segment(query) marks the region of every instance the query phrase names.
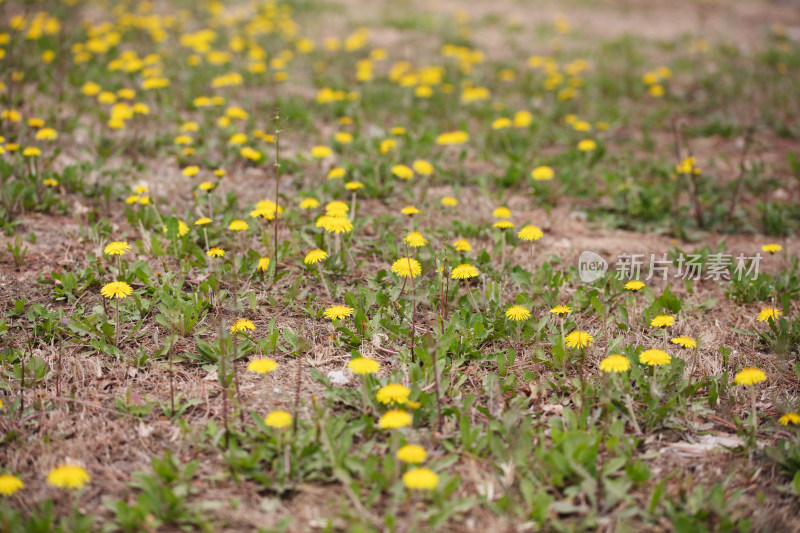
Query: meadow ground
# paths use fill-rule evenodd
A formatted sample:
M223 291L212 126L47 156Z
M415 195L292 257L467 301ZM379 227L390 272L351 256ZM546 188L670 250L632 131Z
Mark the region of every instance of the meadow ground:
M800 7L795 1L397 1L315 0L203 2L8 1L0 2L0 240L0 334L0 531L798 531L800 504L800 317L800 242Z

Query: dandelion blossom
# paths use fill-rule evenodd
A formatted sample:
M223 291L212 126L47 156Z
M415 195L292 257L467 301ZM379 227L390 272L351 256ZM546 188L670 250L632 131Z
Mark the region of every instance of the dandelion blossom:
M243 231L248 230L249 226L247 222L243 220L232 220L229 225L228 229L234 231Z
M333 306L325 310L324 315L327 318L333 320L337 320L348 317L352 315L354 310L353 308L345 305L340 305L336 306Z
M671 356L662 350L656 349L651 349L643 352L639 355L639 359L640 363L650 366L658 366L668 364L671 362Z
M407 402L411 391L406 387L400 384L389 384L379 389L376 395L376 399L381 403L386 404L403 404Z
M411 444L406 444L397 451L396 456L399 460L407 463L416 464L422 463L427 458L427 452L423 447Z
M550 313L555 314L560 316L572 313L572 309L568 306L564 305L558 305L550 309Z
M607 373L612 373L610 372L618 373L630 370L631 366L630 360L625 356L618 354L612 354L601 361L599 365L600 370Z
M524 241L533 241L538 240L543 237L544 234L540 228L534 225L525 225L518 233L518 238Z
M441 198L441 205L445 207L454 207L458 205L458 202L456 198L448 196Z
M787 426L790 424L795 425L800 425L800 414L793 412L789 412L791 413L786 413L780 417L778 421L780 425Z
M418 260L404 257L399 259L394 262L391 268L391 271L400 277L407 278L415 278L421 274L421 266Z
M511 218L511 211L508 207L504 206L500 206L493 210L492 216L496 218Z
M456 251L464 252L468 252L472 250L470 243L465 239L459 239L454 241L452 245Z
M258 271L265 272L268 270L270 262L270 258L264 257L260 257L258 262L257 269Z
M124 255L128 251L132 249L128 243L124 241L110 242L104 249L103 253L106 255Z
M434 170L433 165L429 162L425 160L415 160L412 165L413 170L417 173L423 176L429 176L433 174Z
M749 386L755 385L764 381L767 379L766 374L758 368L750 367L751 368L746 368L740 371L735 375L734 384L738 385Z
M196 226L201 226L206 225L212 222L212 219L211 219L207 217L202 217L198 219L194 222L195 227Z
M597 147L596 141L589 139L584 139L578 143L577 147L579 151L587 152L595 150Z
M378 362L370 358L364 357L358 357L350 361L347 366L353 373L361 375L377 373L380 369L380 366Z
M427 245L429 241L419 232L412 232L404 237L403 242L414 248L418 248Z
M348 218L341 216L336 216L324 215L317 220L317 225L322 227L327 233L344 234L351 232L353 228L353 224Z
M520 321L527 320L531 315L529 310L525 307L521 305L513 305L505 312L505 317L513 321Z
M332 149L326 146L320 146L316 146L311 149L311 156L316 159L324 159L330 157L333 153Z
M308 197L303 199L298 206L302 209L313 209L319 206L319 201L312 197Z
M762 251L769 252L767 253L773 254L782 250L783 248L780 244L776 244L772 243L774 244L767 244L762 246Z
M378 422L378 426L382 429L396 429L408 426L411 424L412 420L411 416L408 412L401 410L389 410L381 416Z
M438 486L439 478L437 474L427 468L415 468L405 473L402 477L403 482L406 487L413 490L434 490Z
M292 420L291 414L285 411L281 410L276 410L271 412L265 417L264 422L267 426L277 429L282 429L286 428L291 424Z
M644 287L646 287L644 283L638 280L631 280L626 283L624 287L627 290L634 291L634 292L639 290Z
M404 180L411 180L414 176L414 170L406 165L399 164L392 167L391 172L394 176Z
M420 210L414 206L410 205L401 209L401 213L405 215L411 216L420 213Z
M757 321L762 322L766 322L771 318L776 321L782 314L782 312L775 308L771 307L769 308L765 308L760 311L757 317Z
M477 268L469 264L460 264L454 268L451 274L451 279L467 279L479 276L480 272Z
M531 173L532 178L537 181L543 181L552 180L555 176L555 172L551 167L547 166L539 166L534 169Z
M115 281L104 285L101 289L101 295L109 299L116 298L118 299L125 298L132 293L132 289L130 285L123 281Z
M697 344L696 340L690 337L686 336L680 336L670 340L671 343L679 345L684 348L696 348Z
M230 333L236 333L245 331L250 330L256 330L255 325L248 319L239 319L233 323L230 329Z
M225 254L225 252L222 248L218 247L211 247L206 253L207 256L217 258L223 257Z
M47 477L47 482L55 487L65 489L75 489L82 488L85 484L91 480L91 477L85 469L76 465L65 464L54 468L50 471Z
M2 474L4 475L0 475L0 494L5 495L12 495L21 489L25 487L24 483L20 479L15 476L7 474Z
M660 328L664 327L668 327L673 325L675 321L674 317L667 315L659 315L653 318L651 322L651 326Z
M327 252L323 250L319 249L315 249L308 252L305 256L303 261L305 265L315 264L326 260L328 256Z
M277 362L271 359L267 358L260 358L249 362L247 366L247 370L255 373L262 374L266 374L271 372L275 370L279 366Z
M579 331L577 330L570 333L564 337L564 342L565 340L567 346L571 348L577 348L581 349L585 347L590 346L593 342L593 337L588 333L584 331Z
M515 226L514 225L511 221L507 220L499 220L493 224L493 227L499 229L503 230L512 228Z
M465 143L469 140L469 136L467 132L461 131L453 131L451 132L446 132L439 135L436 139L436 144L444 146L455 145L460 145Z

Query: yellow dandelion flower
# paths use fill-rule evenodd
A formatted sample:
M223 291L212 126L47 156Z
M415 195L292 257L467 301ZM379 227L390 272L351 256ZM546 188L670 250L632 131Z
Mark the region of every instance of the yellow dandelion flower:
M409 205L401 209L401 213L405 215L411 216L417 214L421 212L419 209L414 206Z
M439 135L436 139L436 144L444 146L453 145L461 145L469 141L469 136L467 132L461 131L453 131L451 132L446 132Z
M507 220L499 220L493 224L493 227L499 229L503 230L512 228L515 226L514 225L511 221Z
M517 234L518 238L524 241L533 241L538 240L542 238L544 234L540 228L534 225L525 225Z
M406 463L415 464L419 464L425 461L427 454L426 450L421 446L410 444L406 444L399 449L396 454L397 459Z
M625 356L617 354L613 354L601 360L599 367L601 371L609 373L613 372L618 373L630 370L631 366L630 360Z
M760 322L765 322L772 318L775 322L782 314L782 312L776 308L771 307L769 308L765 308L760 311L756 319Z
M412 417L408 412L401 410L389 410L381 416L378 422L379 429L397 429L411 425L412 421Z
M353 228L353 224L348 218L341 216L337 216L323 215L317 219L317 226L322 228L329 233L342 234L351 232Z
M412 179L414 176L414 170L408 166L401 164L392 166L391 173L395 176L401 179L408 180Z
M216 258L220 258L224 256L226 252L220 247L213 247L208 250L207 249L206 255L210 257Z
M91 477L85 469L76 465L64 464L49 471L47 478L47 482L55 487L65 489L77 489L82 488L87 482L91 481Z
M379 389L376 395L376 399L381 403L386 404L403 404L407 402L411 391L406 387L400 384L389 384Z
M311 209L315 208L319 206L319 201L312 197L308 197L301 200L298 206L302 209Z
M395 139L385 139L381 141L379 148L379 152L385 155L390 151L396 148L397 144Z
M667 315L658 315L651 320L651 326L656 327L662 328L672 326L675 321L674 317Z
M638 280L631 280L626 283L624 287L627 290L633 291L637 291L646 286L645 285L644 283Z
M436 489L438 485L439 479L438 475L428 468L415 468L404 473L402 477L403 482L406 487L413 490L424 490L431 491Z
M427 245L429 242L421 233L417 232L411 232L404 237L403 242L414 248L418 248Z
M324 316L329 319L333 320L337 320L351 316L354 312L354 308L344 305L338 305L327 308L324 312Z
M337 132L334 136L335 142L342 144L348 144L353 142L353 135L347 132Z
M195 227L196 226L201 226L206 225L212 222L212 219L211 219L207 217L202 217L198 219L194 222Z
M55 129L51 128L43 128L36 132L35 138L38 140L53 140L57 138L57 133Z
M753 386L766 380L767 378L766 374L758 368L750 367L751 368L746 368L740 371L735 375L734 384L745 386Z
M111 299L115 298L119 299L123 299L132 294L132 287L124 281L115 281L104 285L101 289L101 295L107 298Z
M110 242L104 249L103 253L106 255L124 255L128 251L132 249L128 243L124 241Z
M255 326L252 321L248 319L242 318L233 323L230 328L230 333L245 332L249 330L256 330Z
M404 257L399 259L394 262L391 268L391 271L400 277L407 278L415 278L421 274L421 266L418 260Z
M511 218L511 212L509 208L505 206L500 206L493 210L492 216L496 218Z
M563 338L567 346L571 348L578 348L580 349L592 345L594 339L590 334L584 331L577 331L577 330L568 334Z
M560 316L572 313L572 309L569 306L565 305L558 305L550 309L550 313L555 314Z
M423 176L429 176L433 174L435 169L433 165L429 162L425 160L415 160L412 165L413 170L417 173Z
M205 181L198 185L198 189L199 189L203 191L210 191L214 189L216 185L213 183L209 181Z
M345 182L345 187L347 190L354 191L358 190L364 187L363 183L355 181L350 181L346 183Z
M247 370L255 373L262 374L266 374L271 372L275 370L279 366L277 362L271 359L267 358L260 358L249 362L247 366Z
M642 352L639 356L640 363L650 366L658 366L668 364L671 362L671 356L662 350L656 349L650 349Z
M380 366L378 362L370 358L364 357L357 357L349 362L347 366L353 373L361 375L377 373L380 369Z
M494 120L491 124L491 130L500 130L510 128L512 125L512 120L506 117L501 117Z
M58 186L59 182L56 180L52 178L48 178L44 180L43 179L43 184L50 187L54 187Z
M315 264L324 261L328 258L328 254L323 250L319 249L315 249L308 252L305 256L303 261L305 265Z
M530 311L525 307L521 305L513 305L506 311L505 316L509 319L515 321L520 321L527 320L531 315Z
M182 171L183 176L192 177L197 175L199 171L199 167L195 165L185 167Z
M784 248L779 244L767 244L762 246L762 251L769 252L767 253L773 254L782 250Z
M249 226L247 222L243 220L234 220L230 222L228 229L234 231L243 231L248 230Z
M584 139L578 143L577 147L579 151L587 152L595 150L597 147L596 141L589 139Z
M786 413L779 418L779 424L786 426L790 424L795 425L800 425L800 414L793 412L789 412L791 413Z
M292 420L291 414L282 410L276 410L269 413L264 420L265 425L277 429L285 429L291 424Z
M543 181L552 180L555 176L555 172L551 167L547 166L538 166L531 172L531 176L534 180L539 181Z
M343 178L346 174L346 169L339 167L335 167L330 170L327 175L327 179L331 180L334 179L339 179Z
M258 271L265 272L268 270L270 262L270 258L264 257L260 257L258 262L257 269Z
M467 279L476 277L480 275L480 271L475 267L469 264L460 264L452 270L451 277L453 279Z
M7 474L2 474L4 475L0 475L0 494L8 496L12 495L26 486L20 479L15 476Z
M333 152L331 148L321 145L319 145L312 148L310 153L313 158L318 159L324 159L332 156Z
M37 147L29 147L31 146L24 148L23 152L23 156L28 157L33 157L40 156L41 154L41 150Z
M690 337L686 336L681 336L670 339L673 344L679 345L684 348L696 348L697 344L696 340Z

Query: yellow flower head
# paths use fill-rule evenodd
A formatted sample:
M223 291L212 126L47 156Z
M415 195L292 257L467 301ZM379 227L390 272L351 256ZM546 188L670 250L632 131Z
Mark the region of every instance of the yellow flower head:
M427 245L429 241L419 232L412 232L404 237L403 242L414 248L418 248Z
M37 147L26 147L23 151L23 156L29 157L33 157L40 156L41 154L41 150Z
M590 139L584 139L579 142L577 147L579 151L586 152L596 150L597 146L595 141Z
M464 252L468 252L472 250L472 247L466 239L459 239L454 241L452 245L456 251Z
M511 218L511 212L509 208L505 206L502 206L495 208L492 214L494 218Z
M550 309L550 313L558 315L564 315L572 313L572 309L568 306L566 305L558 305Z
M418 260L410 258L400 258L394 262L391 268L391 271L400 277L407 278L415 278L421 274L421 266Z
M671 356L662 350L656 349L650 349L642 352L639 356L640 363L650 366L658 366L668 364L671 362Z
M433 174L434 170L433 165L429 162L425 160L415 160L412 165L413 170L417 173L423 176L429 176Z
M334 136L334 140L338 143L343 144L347 144L352 143L353 139L353 135L347 132L337 132Z
M533 241L538 240L543 237L543 233L541 229L534 225L525 225L518 233L518 238L525 241Z
M469 136L466 132L462 131L453 131L451 132L446 132L439 135L436 139L436 144L445 146L450 145L461 145L465 143L469 140Z
M337 217L342 217L346 216L349 210L349 207L347 203L337 200L328 203L325 208L327 215Z
M593 343L593 337L585 331L577 331L577 330L568 334L563 338L567 346L571 348L578 348L580 349L589 346Z
M271 412L265 417L264 422L267 426L277 429L285 429L291 424L292 420L291 414L285 411L281 410L276 410Z
M404 207L401 209L401 213L405 215L411 216L420 213L420 210L414 206L411 205Z
M376 399L381 403L386 404L402 404L407 403L410 392L408 388L400 384L389 384L379 389L376 395Z
M451 275L451 279L467 279L476 277L480 275L480 271L475 267L469 264L460 264L453 269Z
M50 471L47 477L48 483L58 488L67 489L77 489L82 487L91 480L91 477L85 469L77 465L65 464L54 468Z
M324 315L327 318L333 320L337 320L348 317L352 315L354 310L353 308L345 305L340 305L336 306L333 306L325 310Z
M626 283L624 287L627 290L633 291L637 291L646 286L645 285L644 283L638 280L631 280Z
M532 178L537 181L541 181L552 180L555 176L555 172L551 167L547 166L539 166L534 169L531 173Z
M249 362L247 366L247 370L255 373L262 374L266 374L271 372L275 370L279 366L278 363L271 359L267 358L260 358Z
M202 217L198 219L194 222L195 227L196 226L201 226L206 225L212 222L211 218L206 217Z
M319 201L312 197L308 197L303 199L298 206L302 209L313 209L319 206Z
M769 252L767 253L773 254L782 250L784 248L779 244L767 244L762 246L762 251Z
M675 321L674 317L667 315L658 315L651 320L651 326L656 327L665 328L663 327L668 327L673 325Z
M380 369L380 366L378 362L370 358L364 357L358 357L350 361L347 366L353 372L360 375L377 373Z
M515 321L520 321L527 320L531 315L529 310L525 307L521 305L513 305L506 311L505 316L509 319Z
M760 311L757 317L757 321L761 322L765 322L772 318L775 322L782 314L782 312L775 308L771 307L769 308L765 308Z
M617 354L613 354L605 358L600 362L599 367L601 371L608 373L612 372L617 373L628 371L631 367L630 360L625 356Z
M406 165L399 164L393 166L391 170L392 174L400 179L409 180L414 177L414 170Z
M195 165L185 167L182 171L183 176L192 177L197 175L199 171L199 167Z
M403 482L406 487L413 490L424 490L431 491L436 489L438 485L439 479L438 475L429 469L427 468L416 468L406 472L402 477Z
M326 146L319 145L311 148L311 156L316 159L324 159L332 156L333 154L332 149Z
M101 295L110 299L116 298L118 299L125 298L132 293L132 287L125 282L121 281L115 281L104 285L101 289Z
M206 253L207 256L217 258L223 257L225 254L225 252L222 248L218 247L211 247Z
M779 424L786 426L790 424L795 425L800 425L800 414L793 412L789 412L791 413L786 413L779 418Z
M264 257L260 257L258 262L257 269L258 271L265 272L268 270L270 262L270 258Z
M441 205L445 207L454 207L458 205L458 202L456 198L448 196L441 198Z
M514 224L510 221L508 220L499 220L493 224L493 227L499 229L503 230L513 228Z
M0 475L0 494L5 495L12 495L21 489L25 487L24 483L20 479L15 476L7 474L2 474L4 475Z
M381 416L378 422L379 429L396 429L408 426L411 424L412 420L411 415L405 411L401 410L389 410Z
M131 246L126 242L122 241L118 241L109 243L104 249L103 253L106 255L124 255L127 251L131 250Z
M230 333L235 333L242 332L250 330L256 330L255 326L251 320L242 318L244 319L239 319L235 322L234 322L230 328Z
M750 367L742 370L737 373L734 378L734 385L752 386L767 380L766 374L758 368Z
M327 175L327 179L331 180L332 179L339 179L343 178L346 174L346 169L339 167L334 167L329 171Z
M315 249L308 252L305 256L303 261L305 265L315 264L326 260L328 256L327 252L323 250L319 249Z
M214 189L216 185L213 183L209 181L205 181L198 185L198 189L199 189L203 191L210 191Z
M346 183L345 182L345 187L347 190L354 191L358 190L364 187L363 183L355 181L350 181Z
M316 225L323 228L328 233L342 234L351 232L353 228L352 222L347 218L343 216L337 216L323 215L317 219Z
M696 348L697 342L693 338L686 336L679 336L671 339L671 343L679 345L684 348Z
M407 463L416 464L422 463L427 458L427 452L423 447L416 445L406 444L397 451L396 456L399 460Z
M232 220L229 225L228 229L234 231L243 231L248 230L249 226L247 222L243 220Z

